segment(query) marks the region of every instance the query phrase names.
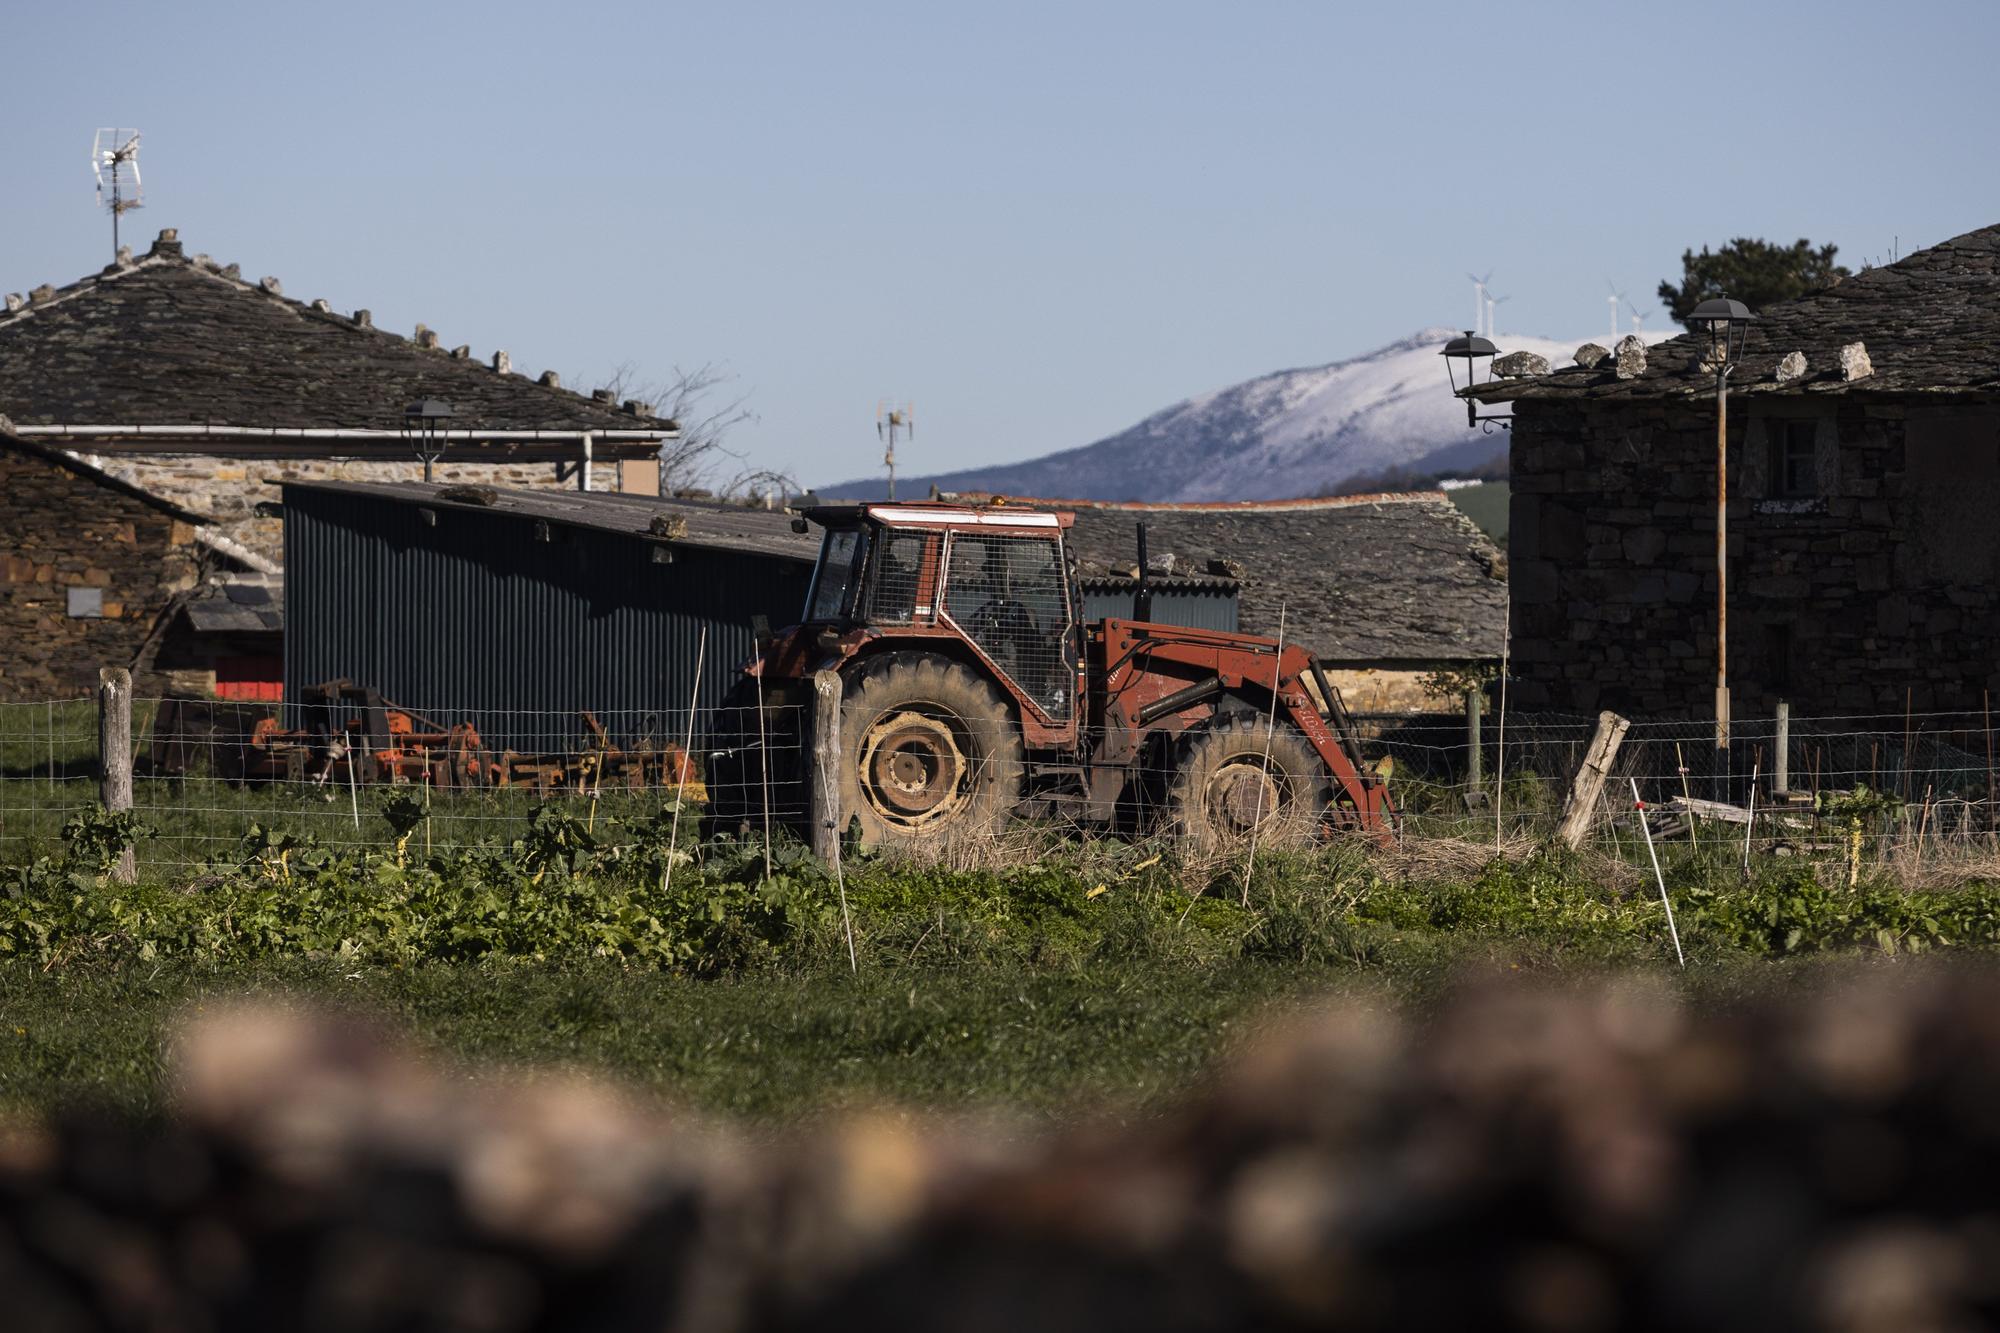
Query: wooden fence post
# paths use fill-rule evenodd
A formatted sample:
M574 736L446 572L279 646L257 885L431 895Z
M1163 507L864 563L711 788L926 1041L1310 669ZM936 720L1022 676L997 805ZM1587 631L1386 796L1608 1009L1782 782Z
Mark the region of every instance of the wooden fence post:
M1483 783L1483 751L1481 735L1482 695L1479 687L1466 690L1466 723L1468 754L1468 790L1478 791Z
M809 800L812 852L822 860L832 863L838 852L843 826L840 793L843 779L840 738L842 705L842 683L837 671L819 671L813 677L815 700Z
M1790 706L1788 701L1778 701L1776 708L1776 718L1774 795L1782 799L1789 791Z
M132 684L130 672L123 668L102 668L98 691L100 780L100 801L109 812L129 811L133 805L132 737L131 722ZM111 869L111 877L116 883L131 884L137 876L133 850L127 846Z
M1597 730L1574 779L1565 801L1556 837L1570 849L1579 847L1588 829L1617 751L1630 725L1628 719L1608 710L1600 713Z

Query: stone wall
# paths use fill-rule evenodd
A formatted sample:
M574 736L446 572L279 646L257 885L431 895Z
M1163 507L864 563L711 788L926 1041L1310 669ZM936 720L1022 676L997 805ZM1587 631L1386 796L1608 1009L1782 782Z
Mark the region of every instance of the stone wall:
M1354 713L1420 713L1438 709L1439 700L1425 692L1423 681L1430 669L1411 669L1326 666L1325 671L1329 681L1340 693L1346 707Z
M277 480L388 482L423 480L421 463L352 459L264 460L202 456L121 454L85 456L107 472L185 508L215 519L216 530L274 561L282 561L282 520L257 515L258 504L276 505L282 499ZM433 470L438 481L492 486L575 490L576 478L558 482L555 465L548 463L458 463L448 457ZM620 488L621 465L613 460L592 463L592 488L614 492Z
M1979 709L1985 689L2000 690L2000 446L2000 409L1987 402L1944 407L1913 400L1830 394L1814 398L1732 398L1730 406L1729 671L1735 718L1768 717L1781 697L1801 715ZM1712 397L1650 403L1522 402L1513 429L1511 547L1514 702L1522 708L1590 713L1604 706L1645 715L1713 717L1716 654L1715 409ZM1774 470L1773 454L1786 421L1804 422L1811 458L1798 489L1787 495Z
M193 587L200 577L202 548L193 543L193 527L134 497L96 483L40 456L0 447L0 699L70 698L95 690L101 666L133 666L157 618L175 594ZM70 588L101 589L101 617L72 617L69 605ZM159 679L141 672L140 692L159 688Z

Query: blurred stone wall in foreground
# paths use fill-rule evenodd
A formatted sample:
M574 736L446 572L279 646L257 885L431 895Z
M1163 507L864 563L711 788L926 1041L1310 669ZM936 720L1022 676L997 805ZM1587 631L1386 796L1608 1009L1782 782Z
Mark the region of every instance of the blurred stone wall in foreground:
M179 1117L167 1127L76 1121L0 1132L0 1323L15 1329L274 1330L1096 1329L1971 1329L2000 1316L2000 976L1980 969L1876 967L1824 989L1691 1012L1654 983L1612 979L1563 990L1472 983L1425 1020L1385 1019L1377 1005L1334 1006L1266 1040L1180 1109L1137 1125L1022 1139L970 1117L915 1125L901 1116L849 1117L775 1140L696 1123L572 1076L468 1079L374 1031L296 1010L239 1008L187 1029L175 1055Z

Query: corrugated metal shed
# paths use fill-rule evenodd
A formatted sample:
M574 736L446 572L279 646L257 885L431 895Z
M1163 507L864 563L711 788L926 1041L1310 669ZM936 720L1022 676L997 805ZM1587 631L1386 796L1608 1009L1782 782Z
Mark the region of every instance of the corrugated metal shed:
M796 620L805 598L818 541L790 531L787 514L632 496L472 489L425 484L286 483L285 490L285 696L295 701L306 686L343 676L407 707L448 720L471 719L494 749L551 750L575 740L578 709L591 709L619 736L637 735L653 715L664 732L689 704L699 639L708 632L700 695L705 708L719 701L752 649L751 619L762 613L777 627Z
M1234 580L1216 579L1153 577L1150 581L1153 595L1152 620L1156 623L1229 632L1238 630L1238 585ZM1100 577L1084 576L1079 579L1083 618L1087 622L1109 617L1134 618L1137 578L1120 576Z

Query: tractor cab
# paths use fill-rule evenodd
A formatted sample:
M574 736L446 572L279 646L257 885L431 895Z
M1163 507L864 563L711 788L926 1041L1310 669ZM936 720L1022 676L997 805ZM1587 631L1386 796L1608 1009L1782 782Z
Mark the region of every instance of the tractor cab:
M843 637L856 629L876 636L948 638L964 643L1045 721L1060 727L1074 718L1077 687L1078 607L1063 540L1072 515L989 506L886 504L814 507L805 516L826 530L803 616L804 623Z

